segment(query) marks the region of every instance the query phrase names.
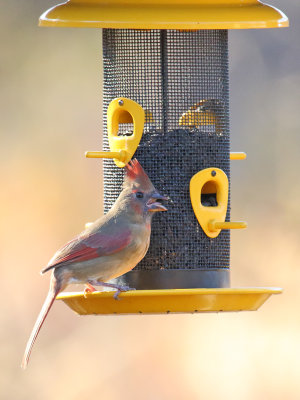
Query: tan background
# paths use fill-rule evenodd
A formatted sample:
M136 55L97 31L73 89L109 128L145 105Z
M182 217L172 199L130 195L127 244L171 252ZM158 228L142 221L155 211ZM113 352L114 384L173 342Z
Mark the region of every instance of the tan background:
M291 0L271 1L288 14L291 20L291 28L287 29L230 32L230 58L232 150L243 150L249 154L245 162L232 162L232 218L248 220L249 229L232 233L232 286L282 286L285 290L281 296L274 296L257 312L249 313L165 316L78 317L62 303L55 304L36 344L28 370L24 372L19 367L26 341L47 291L49 277L37 274L59 247L83 229L85 222L95 220L101 213L101 182L99 161L84 159L84 150L99 148L101 127L100 32L95 29L65 29L37 28L39 14L56 3L49 0L1 0L0 96L1 106L1 202L0 261L1 265L0 364L0 399L7 400L81 400L91 397L111 400L120 399L166 400L173 399L291 400L300 398L300 331L299 302L300 298L299 237L299 127L300 7Z

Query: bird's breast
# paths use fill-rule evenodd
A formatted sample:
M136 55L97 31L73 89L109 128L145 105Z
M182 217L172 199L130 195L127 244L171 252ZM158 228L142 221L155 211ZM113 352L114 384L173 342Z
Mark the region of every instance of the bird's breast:
M108 279L112 279L122 275L130 271L143 259L147 252L149 247L150 241L150 235L148 230L147 234L141 233L139 235L135 235L132 241L128 247L121 252L120 257L119 268L115 271L113 276Z

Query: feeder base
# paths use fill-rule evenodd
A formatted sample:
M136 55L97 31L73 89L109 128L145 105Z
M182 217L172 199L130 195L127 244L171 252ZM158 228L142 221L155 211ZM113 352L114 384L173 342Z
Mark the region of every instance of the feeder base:
M98 292L89 293L85 299L83 292L77 293L62 293L56 298L64 301L72 310L81 315L100 314L152 314L175 313L184 313L234 311L255 311L273 294L280 294L283 290L279 288L232 288L202 289L174 289L152 290L139 290L121 293L119 296L119 301L113 298L114 291Z
M111 281L112 282L122 286L127 286L135 288L138 290L174 289L208 288L230 288L230 268L211 268L203 269L199 268L197 269L184 269L148 270L133 270Z

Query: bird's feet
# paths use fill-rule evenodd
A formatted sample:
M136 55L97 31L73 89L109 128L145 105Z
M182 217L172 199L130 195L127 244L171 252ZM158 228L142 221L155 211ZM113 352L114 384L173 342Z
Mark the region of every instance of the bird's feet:
M118 297L121 292L131 291L133 290L137 290L134 288L132 288L128 286L121 286L115 285L116 290L117 289L113 297L114 297L115 300L120 300L120 298Z
M86 283L86 287L84 291L84 297L87 298L87 294L90 293L95 292L96 290L90 283Z
M95 280L92 280L85 284L89 287L84 290L88 292L86 293L92 292L96 290L94 287L95 286L100 286L107 287L111 288L116 289L116 292L113 297L114 297L115 300L120 300L119 297L118 297L121 292L124 292L132 290L136 290L135 288L131 288L128 286L123 286L111 283L104 282ZM91 290L88 289L91 288Z

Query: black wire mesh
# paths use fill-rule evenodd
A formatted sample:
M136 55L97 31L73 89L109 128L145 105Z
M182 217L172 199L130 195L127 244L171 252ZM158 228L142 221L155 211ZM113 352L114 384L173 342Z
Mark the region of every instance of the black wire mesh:
M103 148L109 151L106 128L106 111L111 100L117 97L127 97L139 103L146 111L146 122L143 137L135 155L147 172L158 190L172 199L168 206L168 212L155 215L153 220L151 243L148 254L134 270L191 269L228 268L230 259L230 231L222 231L218 237L213 239L207 237L198 223L191 206L189 194L189 183L192 176L199 171L208 167L222 168L229 178L230 173L229 109L228 54L227 30L205 30L196 31L103 29L104 80L104 131ZM109 210L119 194L123 178L123 170L116 167L112 160L104 159L104 212ZM121 124L118 134L130 134L131 124ZM226 219L230 220L230 204Z

